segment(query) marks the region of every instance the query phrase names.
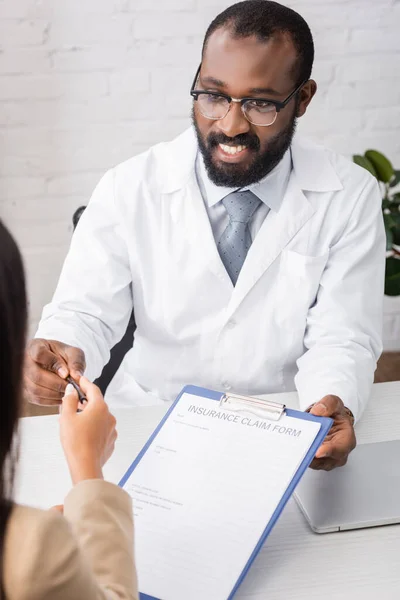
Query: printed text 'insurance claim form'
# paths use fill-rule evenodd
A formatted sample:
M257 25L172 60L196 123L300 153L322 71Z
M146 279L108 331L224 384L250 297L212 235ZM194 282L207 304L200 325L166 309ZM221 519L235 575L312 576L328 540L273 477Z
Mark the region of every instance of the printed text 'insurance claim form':
M239 413L220 408L218 401L185 393L124 485L133 498L135 521L135 551L140 593L162 600L227 600L280 501L320 429L319 423L295 418L284 415L277 421L272 421L244 412Z

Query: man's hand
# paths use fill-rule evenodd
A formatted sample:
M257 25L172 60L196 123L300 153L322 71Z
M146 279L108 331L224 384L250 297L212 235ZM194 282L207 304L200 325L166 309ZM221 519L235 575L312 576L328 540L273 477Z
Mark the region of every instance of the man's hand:
M356 439L351 416L347 412L342 400L338 397L333 395L328 395L312 406L309 412L314 415L333 418L334 422L330 430L323 443L318 450L314 459L310 466L314 469L320 469L328 471L346 464L349 455L356 445Z
M79 349L54 340L34 339L29 343L25 358L24 389L26 398L31 403L45 406L60 405L67 383L65 379L70 375L75 381L79 381L86 368L84 352Z

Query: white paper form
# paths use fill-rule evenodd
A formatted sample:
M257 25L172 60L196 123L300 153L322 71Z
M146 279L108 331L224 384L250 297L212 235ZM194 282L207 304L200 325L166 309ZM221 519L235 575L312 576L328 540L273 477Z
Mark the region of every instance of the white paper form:
M124 486L133 498L135 521L135 550L140 592L162 600L226 600L233 588L279 503L320 429L320 423L283 416L277 421L270 421L245 412L239 413L220 408L218 401L185 393L180 400Z

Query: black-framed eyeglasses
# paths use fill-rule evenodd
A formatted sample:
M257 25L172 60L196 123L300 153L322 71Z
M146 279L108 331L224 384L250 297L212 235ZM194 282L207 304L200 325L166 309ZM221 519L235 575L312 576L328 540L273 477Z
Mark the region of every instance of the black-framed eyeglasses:
M308 80L304 80L285 100L280 101L263 98L246 97L244 98L235 98L220 92L195 89L201 68L201 63L197 71L191 87L190 94L198 104L200 113L205 117L212 120L221 120L227 115L232 105L232 102L241 104L241 109L245 117L251 124L264 127L272 125L275 121L279 112L286 107L291 100L300 90Z

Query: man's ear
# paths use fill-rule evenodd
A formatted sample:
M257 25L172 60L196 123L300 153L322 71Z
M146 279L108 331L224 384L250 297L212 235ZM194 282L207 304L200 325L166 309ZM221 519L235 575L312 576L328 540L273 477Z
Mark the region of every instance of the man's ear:
M309 104L317 91L317 85L314 80L310 79L302 88L299 93L299 100L297 108L297 112L296 116L301 117L305 114Z

